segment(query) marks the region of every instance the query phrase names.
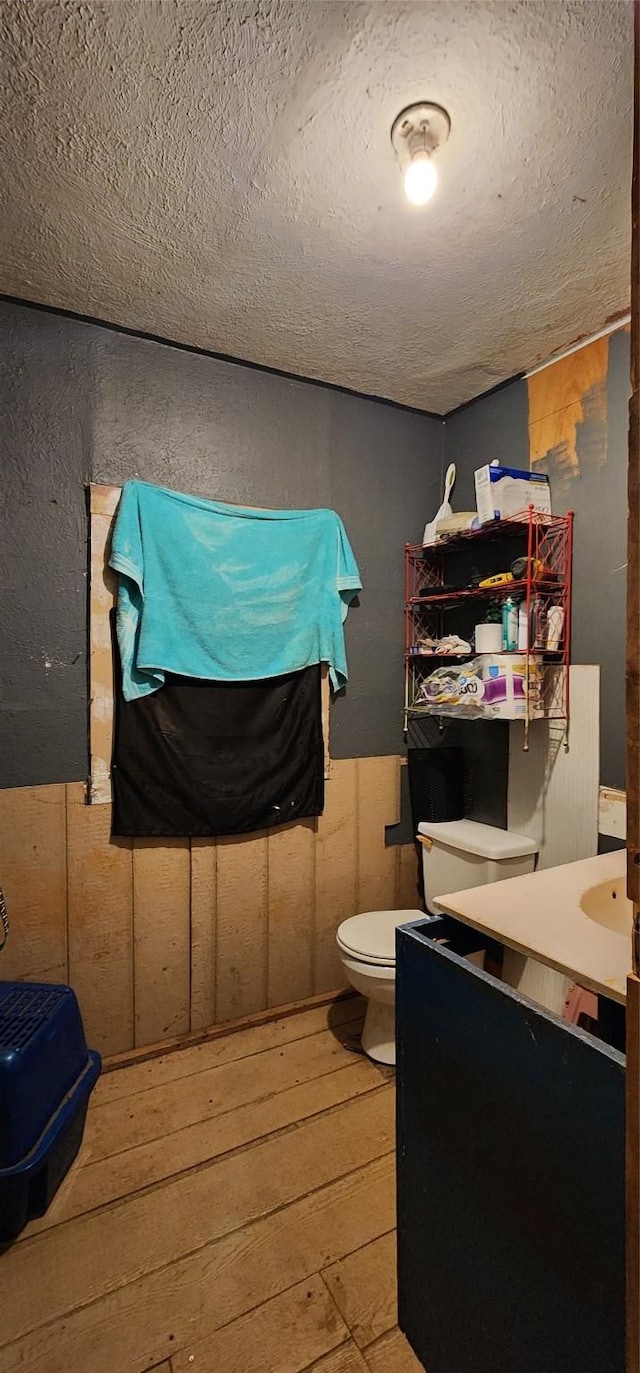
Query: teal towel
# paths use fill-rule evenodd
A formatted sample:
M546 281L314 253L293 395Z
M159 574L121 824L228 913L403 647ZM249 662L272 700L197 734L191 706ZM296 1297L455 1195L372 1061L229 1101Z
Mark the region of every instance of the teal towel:
M211 680L246 681L282 675L323 661L329 663L331 683L336 690L348 680L343 627L349 603L361 588L359 572L340 517L331 510L253 510L186 495L143 482L131 481L124 484L112 538L110 565L119 575L117 626L124 698L130 701L159 689L167 672Z

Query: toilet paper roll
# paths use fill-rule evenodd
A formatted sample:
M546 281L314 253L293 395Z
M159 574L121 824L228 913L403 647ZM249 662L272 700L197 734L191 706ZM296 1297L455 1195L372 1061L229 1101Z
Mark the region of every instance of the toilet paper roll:
M475 625L475 647L477 653L500 653L502 650L502 624L490 622Z

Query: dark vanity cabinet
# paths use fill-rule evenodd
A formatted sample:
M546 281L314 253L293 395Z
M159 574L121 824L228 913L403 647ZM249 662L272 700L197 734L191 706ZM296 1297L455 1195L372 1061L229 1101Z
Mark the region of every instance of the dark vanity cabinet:
M624 1373L624 1055L533 1004L463 958L478 936L449 920L428 919L397 931L398 1237L399 1323L428 1373ZM449 935L448 945L434 942Z

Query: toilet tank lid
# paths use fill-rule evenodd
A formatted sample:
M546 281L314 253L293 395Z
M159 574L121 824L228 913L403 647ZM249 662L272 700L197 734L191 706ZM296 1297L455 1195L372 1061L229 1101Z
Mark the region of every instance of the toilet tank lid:
M443 823L421 822L418 826L419 834L429 838L436 844L484 858L498 861L532 855L538 853L538 842L528 837L466 819Z

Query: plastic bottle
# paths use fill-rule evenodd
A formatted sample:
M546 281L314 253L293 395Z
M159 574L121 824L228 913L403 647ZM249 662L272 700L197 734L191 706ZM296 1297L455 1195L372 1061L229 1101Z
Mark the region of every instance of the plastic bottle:
M523 600L520 604L518 612L518 641L517 646L519 651L527 651L529 644L528 622L527 607L526 600Z
M518 611L516 601L510 596L505 599L502 609L502 645L504 653L516 651L518 642Z

